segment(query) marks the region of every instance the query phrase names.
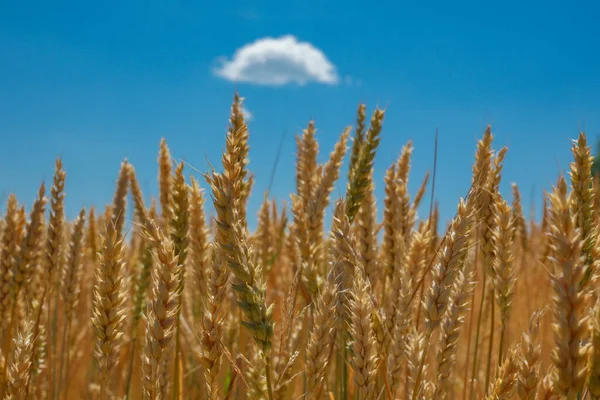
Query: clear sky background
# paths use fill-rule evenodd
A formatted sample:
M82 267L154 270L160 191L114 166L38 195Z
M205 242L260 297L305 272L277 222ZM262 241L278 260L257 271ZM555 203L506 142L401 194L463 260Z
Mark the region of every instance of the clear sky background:
M320 161L325 161L344 126L354 123L357 104L366 102L370 114L376 105L387 108L381 144L376 161L377 195L383 199L383 174L409 139L415 144L411 191L416 189L426 171L432 168L434 131L439 127L439 148L436 193L444 221L452 217L459 197L468 190L476 142L489 122L496 136L494 148L509 145L501 191L510 197L510 182L519 183L527 210L531 202L541 205L542 189L547 189L571 160L569 140L577 137L580 127L586 131L594 148L600 129L600 6L597 2L521 1L406 2L320 1L293 0L278 2L232 0L225 2L130 0L87 1L0 1L0 199L3 208L10 191L29 207L42 180L50 185L56 156L62 156L67 173L67 213L72 219L83 205L101 207L111 201L120 163L126 157L136 167L146 198L157 193L157 157L160 138L165 136L174 156L206 172L208 160L218 166L231 102L236 87L244 98L250 121L251 168L257 177L249 212L253 220L268 184L279 140L286 133L272 194L283 201L294 190L295 136L314 117L321 149Z

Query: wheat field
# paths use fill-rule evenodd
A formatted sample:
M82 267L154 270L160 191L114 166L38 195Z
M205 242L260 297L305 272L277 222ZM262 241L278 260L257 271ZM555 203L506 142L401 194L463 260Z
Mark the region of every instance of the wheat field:
M600 399L600 303L597 296L600 273L600 184L591 175L592 155L584 132L572 142L572 162L567 176L558 176L552 190L544 195L543 217L539 223L524 215L519 189L514 183L508 200L499 191L506 148L495 149L490 126L473 146L472 181L465 198L438 200L457 205L452 221L440 221L435 202L426 216L416 213L421 204L427 204L435 179L410 176L413 147L409 141L386 172L384 182L374 182L373 169L386 111L375 108L369 120L365 105L358 106L356 121L342 132L326 163L318 164L319 145L313 121L296 138L296 191L287 199L273 199L266 195L259 210L246 209L254 178L247 165L251 152L240 97L235 94L221 162L205 173L187 174L189 166L173 162L167 142L162 139L158 153L159 192L155 198L141 191L133 164L122 162L112 203L103 210L82 209L74 221L65 220L64 202L69 173L58 158L51 187L41 185L31 206L10 195L0 222L0 399L412 399ZM346 193L337 199L332 195L336 182L345 181ZM423 182L414 196L408 192L408 178ZM247 214L257 213L257 229L249 231ZM385 198L375 201L374 184L385 187ZM348 163L348 176L339 176L342 164ZM214 207L214 218L208 218L207 207Z

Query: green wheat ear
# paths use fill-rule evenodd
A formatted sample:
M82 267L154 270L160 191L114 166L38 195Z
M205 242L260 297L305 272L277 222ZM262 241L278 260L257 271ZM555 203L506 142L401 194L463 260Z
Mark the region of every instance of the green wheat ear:
M359 154L360 154L355 167L352 168L351 179L348 183L346 198L347 198L346 207L346 214L351 223L358 212L361 203L369 184L369 174L372 169L375 156L380 140L379 136L381 131L385 111L376 109L373 114L371 121L371 125L367 132L365 141L362 145Z

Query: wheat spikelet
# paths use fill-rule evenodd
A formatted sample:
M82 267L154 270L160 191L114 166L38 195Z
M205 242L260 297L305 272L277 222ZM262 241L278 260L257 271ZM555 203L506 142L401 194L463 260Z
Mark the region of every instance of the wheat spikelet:
M589 368L589 373L587 385L592 399L600 399L600 301L597 301L593 309L592 315L590 319L591 345L588 362Z
M569 174L571 181L572 191L570 197L569 204L571 212L577 219L576 225L580 230L581 239L583 242L583 252L587 255L595 244L596 240L594 233L594 195L591 170L593 159L590 148L587 144L586 135L582 132L577 140L573 142L572 152L574 157L574 161L570 163L570 169Z
M438 224L439 226L439 203L435 202L432 209L431 217L427 221L427 227L429 231L431 236L430 245L427 253L428 255L428 259L432 257L439 243Z
M220 255L217 256L218 270L213 272L220 285L226 283L226 278L220 278L224 261L234 275L232 285L237 295L238 305L245 315L247 320L241 322L252 334L264 356L267 379L269 383L270 377L270 359L271 339L273 334L272 313L272 307L266 305L266 288L262 280L262 272L259 266L252 262L251 249L247 246L245 227L240 217L236 194L241 190L243 171L246 162L244 146L247 136L244 125L235 135L228 135L227 139L228 147L227 153L223 155L224 174L220 174L213 171L211 175L205 176L213 191L213 203L217 212L217 234L216 241ZM271 399L271 385L268 383L269 395Z
M306 285L312 297L316 295L322 279L320 275L324 262L323 251L323 232L324 216L325 210L329 203L329 196L333 189L335 181L339 178L339 171L342 161L347 149L346 144L350 128L347 128L342 134L323 169L322 174L316 187L312 198L308 201L306 225L308 230L309 255L305 261L308 267L304 269Z
M523 251L528 251L529 248L528 235L525 218L523 212L521 201L521 197L519 189L515 182L511 186L512 190L513 198L512 206L513 214L512 218L515 224L515 232L520 240Z
M308 214L306 208L303 203L303 200L300 196L292 194L291 197L292 204L293 224L291 229L292 233L290 237L291 244L294 248L292 252L298 251L298 263L308 264L310 262L312 255L311 247L309 243L308 234ZM313 270L309 270L307 275L307 273L303 271L303 276L304 284L308 286L312 285L316 288L318 287L317 282L313 280L311 283L313 276L314 267Z
M307 350L306 373L307 386L306 393L307 397L318 399L323 389L323 381L326 375L330 365L329 360L330 350L333 345L334 327L334 318L330 317L335 313L337 301L337 286L333 274L330 274L321 289L315 301L315 306L313 328L310 334Z
M355 134L352 140L352 146L350 159L348 171L348 181L352 181L356 173L356 169L365 139L365 134L366 106L363 104L359 104L357 112L357 119L356 123Z
M62 165L62 160L58 158L55 164L55 171L51 190L50 205L50 218L47 231L47 239L45 253L45 281L51 292L54 290L55 274L62 267L64 255L63 243L64 226L65 222L64 201L64 189L66 174Z
M452 385L451 387L450 377L456 362L456 356L459 337L464 320L470 306L469 302L475 287L471 271L464 274L461 270L458 275L455 285L454 294L450 304L448 312L441 325L439 351L437 357L437 373L434 398L442 400L450 396Z
M146 302L147 295L147 291L151 281L151 274L154 266L153 251L152 245L148 243L148 240L141 234L142 239L140 244L141 254L139 264L139 269L135 283L134 307L133 318L135 324L141 317L143 313L143 306Z
M413 227L417 220L417 210L420 205L427 188L428 183L430 175L429 172L427 172L418 190L415 195L408 214L407 223L408 226Z
M264 198L258 213L258 223L255 234L253 238L253 243L256 249L257 261L260 265L264 266L264 271L266 275L268 275L271 267L271 258L273 254L273 243L271 240L271 231L273 222L271 218L270 208L271 204L268 198L268 193L265 192Z
M115 357L117 353L120 339L123 334L123 321L125 317L124 304L126 300L125 293L122 286L124 270L124 255L123 240L117 230L115 223L109 222L106 228L106 233L103 238L102 255L96 271L96 279L94 287L94 293L92 322L95 328L96 342L95 357L100 368L103 382L103 390L107 390L109 375L115 365Z
M368 186L366 195L359 210L355 226L355 233L358 243L358 252L363 261L367 277L372 288L374 288L378 285L379 277L379 273L377 253L378 248L376 230L376 204L374 192L374 185L371 177L371 182Z
M289 387L293 379L293 370L300 351L298 349L300 342L303 338L301 334L303 327L302 322L304 318L304 313L307 308L297 311L296 306L300 282L300 271L296 271L290 288L285 298L282 310L282 317L283 319L279 337L279 350L276 355L275 370L276 379L274 389L274 398L280 400L287 398L289 391Z
M348 251L352 246L349 242L349 238L351 238L351 228L350 223L345 213L345 204L343 200L338 200L335 207L330 235L333 242L331 249L330 256L333 264L331 268L336 279L336 283L338 287L338 296L337 317L341 320L346 321L347 317L346 297L345 292L350 289L352 284L351 280L355 272L355 266L350 262Z
M243 97L242 99L236 91L231 108L230 123L227 131L226 142L226 150L222 157L222 161L225 173L234 185L237 196L234 201L236 210L244 229L246 229L246 206L247 200L250 194L253 178L249 174L247 166L249 161L248 156L249 152L248 139L248 128L244 121L243 110Z
M405 266L413 281L417 282L426 271L427 263L430 257L428 253L433 239L431 229L427 229L425 224L423 231L413 231L408 250L406 253L406 257Z
M18 210L18 203L15 195L11 194L9 197L4 218L5 224L2 234L2 242L0 258L0 328L5 324L9 317L8 314L12 304L11 288L12 274L13 274L12 267L19 250L17 237L19 237L17 216Z
M259 266L253 264L251 260L250 250L247 246L240 225L234 226L233 243L233 251L226 254L227 263L234 275L234 279L232 285L237 294L238 301L238 305L246 315L247 321L242 321L243 325L252 332L254 338L260 346L266 357L269 355L271 346L271 338L273 334L272 311L272 305L268 306L266 302L266 287L262 280L262 275Z
M515 390L517 381L515 377L517 373L517 365L515 359L516 348L511 348L507 353L507 355L500 368L496 380L492 384L489 390L489 394L486 398L486 400L507 400L512 398Z
M17 216L17 244L20 248L22 244L22 240L24 239L26 225L27 223L27 216L26 212L25 207L23 204L19 209Z
M273 331L272 320L272 306L266 306L266 288L262 280L263 275L259 266L254 264L246 239L245 227L242 223L236 207L235 194L239 190L241 166L237 166L232 160L239 158L238 153L244 153L233 145L229 152L223 155L223 162L225 169L225 174L220 174L214 171L206 178L213 191L213 203L217 211L218 233L217 242L227 264L234 275L232 285L237 295L238 304L248 320L241 323L250 331L264 353L265 357L269 356ZM243 129L234 137L228 137L228 144L232 139L241 140L245 135ZM243 165L245 161L237 160L236 162Z
M492 243L495 254L492 266L493 275L494 293L500 312L502 327L500 346L503 344L505 332L508 326L508 322L514 291L515 276L513 270L513 260L512 251L515 228L511 213L511 209L504 199L499 199L495 200L493 211L495 222L492 232ZM499 348L499 357L502 358L502 347Z
M493 228L496 222L494 209L498 195L498 189L500 182L504 156L507 148L502 148L498 154L494 157L491 170L484 188L479 194L478 199L478 207L480 207L479 216L482 222L481 229L481 245L483 257L483 265L485 271L493 276L494 250L493 235L494 233Z
M556 369L553 375L553 382L557 392L570 398L574 398L581 389L584 383L586 374L585 361L589 346L586 342L588 316L583 312L587 299L587 293L579 290L579 283L585 274L586 267L582 253L582 242L580 234L569 211L567 195L567 184L562 176L550 197L551 206L551 259L553 266L551 281L554 290L553 303L553 313L554 317L553 326L555 346L552 352L551 358Z
M408 183L409 173L410 173L412 153L414 149L411 141L409 140L406 144L401 150L401 154L397 161L397 169L398 173L397 178L400 182Z
M238 175L240 196L238 205L239 209L240 219L246 228L246 204L250 194L253 182L253 177L249 173L247 167L249 161L248 156L249 152L248 139L248 131L244 120L243 107L244 98L241 98L236 91L231 108L230 123L227 135L228 135L226 155L230 156L230 165L239 168L234 175ZM225 161L224 163L225 169L232 173L233 170L227 168ZM230 174L229 178L233 178L233 174Z
M301 201L302 205L302 209L306 210L309 201L313 196L314 190L317 179L316 173L317 169L318 142L315 138L316 130L314 121L310 121L307 127L303 132L302 137L296 136L297 150L296 175L297 194Z
M466 204L461 200L455 217L446 237L446 242L439 259L432 272L432 282L423 303L425 318L425 327L426 335L429 336L440 322L449 305L449 298L454 285L457 273L462 269L465 260L471 220L471 216Z
M217 381L220 366L222 338L223 334L223 304L226 293L226 286L228 279L227 271L221 255L217 253L209 264L211 267L207 272L206 287L207 285L205 307L202 319L202 323L200 335L200 360L205 369L204 374L209 399L214 400L219 399L219 387Z
M398 199L397 206L395 213L396 225L398 226L399 240L402 241L400 248L406 249L410 241L410 232L413 227L412 222L410 196L408 192L408 180L399 180L399 181L396 187L396 195Z
M561 399L561 396L557 395L553 382L552 378L553 370L543 378L541 383L539 386L536 399L539 400L557 400Z
M128 164L128 178L130 185L130 189L133 200L135 216L139 224L143 225L147 223L146 218L146 209L144 201L142 192L136 174L135 169L132 164Z
M318 236L319 232L322 236L323 224L323 216L325 208L329 205L329 197L339 176L339 172L342 162L347 150L347 141L350 129L349 127L344 130L330 155L328 162L324 166L318 184L315 189L312 201L309 201L308 209L309 215L309 221L308 225L311 232L310 240Z
M90 261L94 264L97 262L99 248L98 239L98 235L97 220L95 216L95 209L92 207L89 212L88 221L88 227L85 239L86 243L87 255Z
M30 215L30 221L27 223L26 234L21 244L21 248L13 265L12 283L11 285L13 301L17 301L21 289L25 288L26 292L30 283L42 249L42 240L44 237L44 219L45 205L47 200L44 195L45 189L44 183L39 188L37 199L34 202ZM32 302L32 293L26 293L26 299Z
M419 379L419 375L424 376L428 368L428 366L425 361L426 350L427 350L426 338L423 333L416 330L413 326L409 331L407 339L407 350L406 348L407 366L406 393L406 398L421 398L424 390L424 379Z
M238 206L235 199L239 198L240 184L240 170L243 166L237 166L234 162L240 162L238 154L245 152L237 148L236 139L245 136L243 131L234 136L227 135L228 151L232 153L223 154L224 174L219 174L213 171L212 176L204 175L212 190L212 198L216 213L217 229L215 239L216 252L213 258L207 281L208 285L207 292L208 301L204 311L203 324L201 332L201 360L206 369L205 374L205 379L210 399L219 399L218 388L216 381L220 364L220 349L224 325L221 305L225 299L228 278L227 269L229 258L236 258L235 247L234 224L238 223L239 215L236 211Z
M588 362L588 368L589 368L587 380L587 385L591 399L596 399L600 398L600 301L596 300L594 307L590 311L590 316L589 320L590 324L589 331L590 329L590 348Z
M416 214L418 207L419 207L424 196L429 182L430 174L431 173L427 172L426 173L419 188L415 194L411 208L411 215L415 220L416 218Z
M491 161L493 153L492 154L491 145L493 140L493 136L491 132L491 126L488 125L484 133L483 138L478 141L475 158L475 162L473 166L472 181L472 185L476 187L482 187L488 179L488 175L490 171Z
M398 323L409 323L416 302L411 305L409 301L410 297L410 287L414 282L418 282L418 274L424 269L427 255L425 251L428 243L426 236L414 231L409 250L401 252L405 255L405 260L396 260L397 264L395 268L396 272L392 277L391 286L389 292L389 299L384 306L386 309L386 328L391 336L394 336L394 330ZM388 349L389 343L385 343L383 349ZM408 289L408 298L405 293Z
M125 223L126 209L126 199L129 181L129 165L126 159L121 165L121 167L113 200L112 216L111 217L112 222L115 226L115 229L120 238L122 236Z
M206 220L204 208L205 201L204 196L197 182L192 177L192 182L190 196L190 215L189 220L190 228L190 241L189 245L190 251L189 264L192 269L196 282L199 288L205 286L207 281L208 265L210 258L209 249L209 234L206 225ZM204 290L199 291L200 296L205 296Z
M152 246L154 261L156 265L152 272L152 296L145 311L146 333L146 341L144 346L143 363L143 388L144 398L157 399L165 399L167 394L169 366L173 350L173 342L176 324L176 318L179 305L177 290L179 286L180 268L173 243L169 238L165 236L153 220L149 220L148 225L144 227L143 234Z
M34 336L32 359L31 374L30 387L31 385L31 381L40 376L47 370L47 350L48 342L47 331L45 325L39 323L37 337ZM40 384L39 387L40 397L45 398L43 393L46 389L45 384Z
M173 184L172 205L172 218L170 222L171 228L171 238L175 247L176 254L181 265L185 265L185 261L187 256L188 237L189 225L189 203L188 188L185 182L185 177L183 173L184 163L182 162L176 167L175 176ZM181 280L183 283L183 274ZM184 270L182 267L182 274Z
M179 286L177 292L179 304L177 313L176 332L175 364L174 389L174 396L179 396L180 384L179 379L181 373L180 368L179 361L181 350L181 341L180 316L183 305L185 281L185 268L188 249L189 219L189 198L188 187L185 182L185 177L183 172L184 164L182 161L177 167L175 173L175 178L173 184L173 211L170 226L171 238L173 242L176 256L181 267L179 271L180 275L179 280Z
M65 316L67 321L71 321L73 317L73 312L78 303L81 290L81 281L83 261L83 233L85 221L85 209L82 209L75 223L74 230L71 239L66 267L63 271L61 288L63 297L65 302Z
M250 398L255 399L266 399L268 395L267 388L266 376L264 375L265 363L264 359L256 342L248 342L247 345L248 348L246 352L252 355L245 373L249 391Z
M34 346L33 327L33 321L26 320L23 327L18 333L16 339L14 339L15 349L12 356L12 360L8 370L8 385L7 394L9 398L21 400L26 399L25 393L25 389L31 376L32 356Z
M535 312L530 319L528 332L522 334L520 350L518 354L517 365L518 363L517 386L516 388L518 396L521 400L534 400L536 397L536 391L540 382L540 367L541 345L533 342L538 340L540 320L542 312Z
M401 268L394 277L393 290L396 294L391 297L390 303L394 307L389 312L387 316L387 320L392 322L391 328L389 326L391 340L391 344L384 344L384 351L388 353L387 358L387 369L391 395L394 397L400 385L403 372L404 362L407 356L408 346L407 338L411 322L411 316L410 299L412 288L412 281L407 269Z
M383 228L384 226L382 251L384 256L386 276L391 280L395 267L399 244L396 242L399 237L398 230L395 221L398 200L397 193L397 170L395 162L387 170L385 176L385 194L383 216Z
M356 273L349 304L350 316L351 322L349 331L352 339L351 352L352 354L350 363L355 373L354 379L357 386L357 395L359 399L374 399L376 396L375 380L376 368L378 361L376 347L376 339L372 320L373 308L368 291L369 287L361 273Z
M346 198L346 213L351 223L360 207L368 182L368 177L372 168L376 150L379 144L380 139L379 135L381 131L385 111L376 109L373 114L371 121L371 125L366 134L364 146L363 144L353 178L353 180L348 182Z
M158 155L159 173L158 178L160 195L159 197L161 209L161 213L162 221L170 221L172 217L172 183L173 179L172 174L172 164L170 151L165 138L162 138L160 144L159 157Z

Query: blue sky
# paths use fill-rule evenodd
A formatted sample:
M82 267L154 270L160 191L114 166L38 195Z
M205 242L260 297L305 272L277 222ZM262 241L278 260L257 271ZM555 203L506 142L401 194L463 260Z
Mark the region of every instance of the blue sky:
M600 6L592 2L488 2L418 2L300 1L273 2L232 0L227 2L155 1L50 2L25 0L18 2L0 1L0 134L3 152L0 158L0 201L4 204L10 191L29 206L41 181L51 182L54 159L61 154L67 171L67 211L72 219L83 205L101 207L111 201L119 165L126 156L137 169L146 197L156 194L157 157L160 138L165 136L174 156L206 172L208 159L217 165L223 144L230 104L236 87L245 98L250 113L251 167L257 180L249 207L252 218L263 198L281 134L287 132L272 194L283 201L294 188L295 135L314 117L324 161L344 127L354 123L357 104L365 102L370 113L377 104L387 109L376 169L378 199L382 200L383 174L409 139L414 145L412 193L432 164L434 131L439 128L439 149L436 191L444 221L452 217L458 200L468 189L476 142L489 122L496 136L495 147L509 145L502 192L509 197L511 181L520 184L527 210L532 199L540 205L542 188L549 188L561 167L566 170L571 157L569 139L577 138L579 127L585 128L593 147L600 132L600 28L596 20Z

